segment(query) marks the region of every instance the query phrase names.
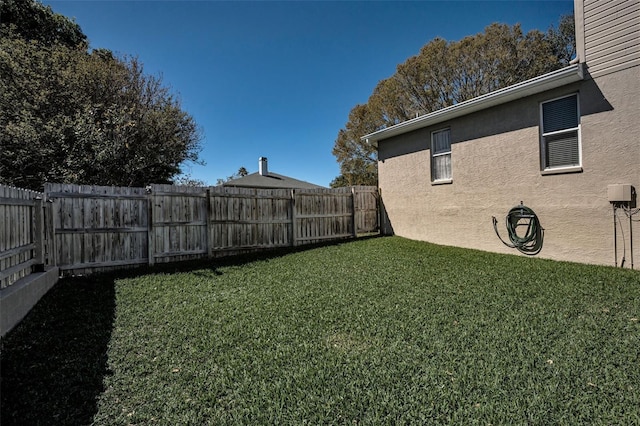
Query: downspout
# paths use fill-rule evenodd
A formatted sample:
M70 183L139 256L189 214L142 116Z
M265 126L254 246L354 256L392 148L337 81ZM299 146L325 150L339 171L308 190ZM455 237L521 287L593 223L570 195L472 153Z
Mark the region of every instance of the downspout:
M631 206L635 204L634 200L637 200L637 193L635 187L631 186L632 193L631 200L629 203L629 220L630 242L630 249L631 265L631 269L634 270L633 249L633 223L632 216L638 212L638 209L634 212L631 211Z

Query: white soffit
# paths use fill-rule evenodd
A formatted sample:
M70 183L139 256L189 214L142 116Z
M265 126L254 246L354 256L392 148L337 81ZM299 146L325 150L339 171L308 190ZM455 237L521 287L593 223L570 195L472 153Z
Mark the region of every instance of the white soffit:
M361 139L376 146L378 141L422 128L508 102L569 84L584 79L582 63L577 63L556 71L480 96L398 124L361 137Z

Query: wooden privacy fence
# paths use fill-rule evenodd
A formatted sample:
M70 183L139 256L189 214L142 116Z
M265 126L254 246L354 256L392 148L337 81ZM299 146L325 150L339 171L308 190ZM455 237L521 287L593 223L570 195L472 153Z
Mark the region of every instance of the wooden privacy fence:
M0 185L0 289L6 288L21 279L31 274L32 270L42 270L53 261L52 245L51 222L51 205L46 202L45 195L42 193Z
M57 266L68 273L85 273L132 265L161 263L208 257L215 257L257 250L302 245L353 237L363 233L377 232L379 227L377 191L375 187L355 187L331 189L270 189L223 187L181 187L169 185L152 185L146 188L129 188L49 184L45 185L45 197L52 200L52 226Z

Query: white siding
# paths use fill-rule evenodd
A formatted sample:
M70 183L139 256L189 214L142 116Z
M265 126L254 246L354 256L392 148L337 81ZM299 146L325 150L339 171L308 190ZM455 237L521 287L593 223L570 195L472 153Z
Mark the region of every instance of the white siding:
M584 0L584 25L586 60L591 75L595 77L631 67L640 65L640 0Z

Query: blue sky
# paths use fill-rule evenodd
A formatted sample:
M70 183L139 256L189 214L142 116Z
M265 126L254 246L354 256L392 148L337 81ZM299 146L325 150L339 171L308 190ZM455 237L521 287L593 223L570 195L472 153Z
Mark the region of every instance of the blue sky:
M326 186L339 174L339 167L331 151L338 132L346 123L349 111L357 104L366 102L378 82L392 75L396 67L435 37L456 40L480 32L491 23L521 24L524 31L535 29L545 31L552 25L557 26L560 16L572 12L573 1L332 1L238 2L204 1L98 1L43 0L56 12L75 19L89 39L92 48L107 48L117 53L138 56L148 74L161 75L164 83L181 99L182 108L193 116L203 132L201 157L207 165L184 164L184 171L210 184L234 173L243 165L250 172L257 172L259 156L268 156L270 171Z

